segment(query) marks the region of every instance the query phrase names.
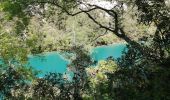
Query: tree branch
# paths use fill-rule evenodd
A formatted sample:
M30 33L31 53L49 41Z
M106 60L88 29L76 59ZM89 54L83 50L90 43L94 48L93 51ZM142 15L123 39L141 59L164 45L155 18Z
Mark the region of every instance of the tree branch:
M91 7L94 7L95 8L103 11L110 15L110 16L114 18L114 21L115 27L116 28L112 29L108 27L103 25L92 17L88 12L84 12L85 13L86 13L91 20L98 25L100 25L98 26L109 31L113 32L113 34L114 34L120 38L123 39L128 43L133 42L126 34L124 30L122 30L124 29L120 27L118 17L118 13L112 9L109 10L102 7L96 5L86 4L87 5ZM82 12L84 11L81 9L80 9Z
M86 4L87 5L92 8L88 9L88 10L79 9L81 10L75 13L71 13L66 9L60 5L56 2L44 1L35 1L31 3L41 3L45 4L46 3L54 5L57 7L58 7L64 11L66 13L68 14L66 15L75 16L79 14L84 13L96 24L100 26L99 27L107 30L113 32L113 34L114 34L120 38L125 40L125 41L129 43L129 42L133 42L132 41L128 36L127 37L124 30L122 29L124 28L120 28L118 17L118 16L117 12L112 9L109 10L102 7L96 5ZM111 28L103 25L90 15L89 12L94 11L92 10L97 10L97 9L101 10L105 12L110 15L110 16L114 18L115 21L114 22L115 26L114 29ZM85 3L79 2L81 5L81 3L83 4Z
M66 13L68 14L66 15L75 16L82 13L87 12L89 12L98 8L92 8L88 10L84 11L79 11L75 13L71 13L66 9L57 3L56 2L44 1L32 1L34 2L30 2L33 3L46 4L47 3L55 6L59 8L65 12Z
M91 43L95 41L102 36L106 35L107 31L106 29L104 33L99 35L96 37L91 41L89 42Z

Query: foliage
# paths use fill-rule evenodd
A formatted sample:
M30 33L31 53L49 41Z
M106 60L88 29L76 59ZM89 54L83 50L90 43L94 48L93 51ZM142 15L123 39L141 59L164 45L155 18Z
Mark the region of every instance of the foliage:
M85 97L83 98L88 98L94 100L110 100L114 97L112 97L112 92L113 92L111 88L116 84L112 81L110 81L110 76L108 75L115 73L117 70L118 72L118 67L114 61L110 59L111 60L104 61L100 61L96 67L95 68L91 67L86 69L88 74L89 82L88 81L89 86L87 90L87 94L83 96Z
M70 88L71 83L65 80L64 79L62 74L50 73L46 75L45 76L45 77L41 79L37 79L33 86L33 94L32 94L34 99L41 99L39 100L43 99L52 100L50 99L54 100L58 99L69 100L71 97L70 90L71 86Z
M116 0L117 2L115 6L111 9L107 9L98 5L89 4L88 1L81 2L80 0L70 0L38 1L8 0L0 2L0 52L0 94L3 99L30 99L75 100L143 100L170 100L169 88L170 88L169 76L170 71L169 67L170 63L170 14L170 10L167 4L167 0ZM53 50L60 50L63 52L73 53L74 55L68 68L74 73L71 82L64 78L62 74L52 73L47 74L46 76L40 79L34 76L38 73L26 65L28 54L36 54L45 51L51 51ZM91 59L87 51L87 45L94 46L110 43L111 38L110 35L103 37L108 31L128 43L128 50L121 58L116 61L110 60L99 62L95 68L89 67L96 65ZM80 8L83 5L87 7L84 9ZM112 2L112 0L105 0L108 2ZM126 5L130 6L125 9ZM103 15L107 15L107 17L103 17Z

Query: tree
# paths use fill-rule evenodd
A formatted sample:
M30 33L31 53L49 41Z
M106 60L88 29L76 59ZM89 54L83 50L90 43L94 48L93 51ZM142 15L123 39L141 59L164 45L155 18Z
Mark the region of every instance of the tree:
M31 17L28 12L34 12L38 11L38 14L42 15L45 14L40 11L45 8L47 3L52 7L58 7L61 12L60 14L66 16L65 13L69 16L77 16L81 14L85 14L94 24L98 25L98 29L100 28L104 33L110 31L119 38L122 39L128 43L128 50L122 58L117 61L118 66L119 70L117 70L113 73L105 74L103 75L109 77L108 81L103 83L104 88L103 88L91 93L97 93L102 94L102 90L108 90L104 87L112 87L111 90L113 90L113 94L107 92L111 91L106 91L108 98L106 99L116 99L120 100L129 99L127 100L135 99L133 100L139 99L143 100L144 99L151 100L149 99L159 100L163 99L167 100L170 99L169 94L169 78L170 44L170 23L170 10L167 4L168 0L116 0L114 4L112 0L106 0L113 6L109 9L99 5L94 4L87 0L54 0L40 1L38 0L30 1L17 0L13 1L10 0L6 1L2 1L1 5L4 11L9 13L9 19L16 17L20 19L16 21L16 27L14 28L16 33L21 33L25 30L27 30L29 19ZM73 81L70 85L71 89L68 87L70 90L61 93L66 94L69 99L82 99L83 95L82 92L85 93L85 85L90 87L91 83L88 82L85 67L93 64L86 53L82 50L82 46L76 46L71 46L65 49L68 52L72 51L77 54L76 58L72 62L71 67L75 67ZM150 27L155 28L155 31L153 30L149 32L149 36L146 35L145 31L138 34L143 33L144 37L138 39L138 40L131 37L131 33L133 37L133 35L126 27L127 23L125 20L125 13L131 12L128 17L134 18L139 27ZM42 92L42 88L36 88L37 91L39 91L42 97L54 97L53 93L49 95L44 95L44 92L47 93L49 89L50 91L54 88L51 86L51 79L43 79L37 82L39 87L39 83L43 83L45 87L48 87L47 91ZM98 14L107 15L109 20L104 21L97 18L98 17L104 18ZM29 9L30 6L37 6L37 5L41 7L37 9ZM38 49L36 53L42 51L42 46L38 44ZM28 44L28 48L32 48L31 47L32 42L26 39ZM12 55L8 58L14 57L16 59L14 52L10 51ZM65 28L63 23L59 24L59 28ZM71 90L72 94L67 95ZM112 86L116 83L113 82L117 82L115 87ZM132 10L125 11L130 8ZM16 9L11 9L11 6ZM25 17L21 17L22 14ZM72 98L68 97L72 95ZM37 49L36 45L34 48ZM17 13L19 11L22 13ZM21 37L24 36L20 34ZM34 94L37 96L38 94Z

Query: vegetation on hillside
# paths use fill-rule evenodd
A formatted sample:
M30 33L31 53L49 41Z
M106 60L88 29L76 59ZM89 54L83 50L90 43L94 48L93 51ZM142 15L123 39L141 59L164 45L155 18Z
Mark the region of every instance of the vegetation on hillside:
M169 0L100 0L107 2L113 6L110 8L106 8L97 4L90 3L90 0L2 0L0 3L0 79L0 99L19 100L101 100L170 100L170 83L169 79L170 75L170 4ZM39 73L30 66L27 66L28 55L41 53L47 51L53 51L66 52L75 54L74 58L70 58L71 64L67 67L74 73L72 81L66 79L62 74L56 73L47 73L42 79L35 76ZM97 63L90 58L89 53L89 48L97 46L110 44L121 41L122 42L127 42L128 51L120 58L116 59L109 58L104 61L100 61Z

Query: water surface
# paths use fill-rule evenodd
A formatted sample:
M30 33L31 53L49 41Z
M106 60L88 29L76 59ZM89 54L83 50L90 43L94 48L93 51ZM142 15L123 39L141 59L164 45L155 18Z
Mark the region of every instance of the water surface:
M44 73L53 72L62 73L66 71L66 66L70 63L66 60L60 55L56 52L48 52L50 53L45 53L39 56L30 56L29 59L29 65L36 69L42 71L40 72L42 73L37 76L42 77L46 74Z
M62 73L66 72L67 69L67 65L69 64L69 61L68 61L58 53L56 52L50 52L48 53L43 53L42 55L38 56L30 56L29 59L29 65L36 69L41 71L42 73L37 76L42 77L47 73L50 72L55 72ZM102 46L94 48L91 52L91 56L93 60L97 61L104 60L111 56L116 59L120 57L121 57L123 49L124 50L126 46L125 44L114 44L112 45L106 46Z
M124 50L126 46L126 44L114 44L106 46L101 46L94 48L91 54L92 58L96 61L103 60L107 59L109 57L113 57L115 59L120 58L122 54L122 53Z

